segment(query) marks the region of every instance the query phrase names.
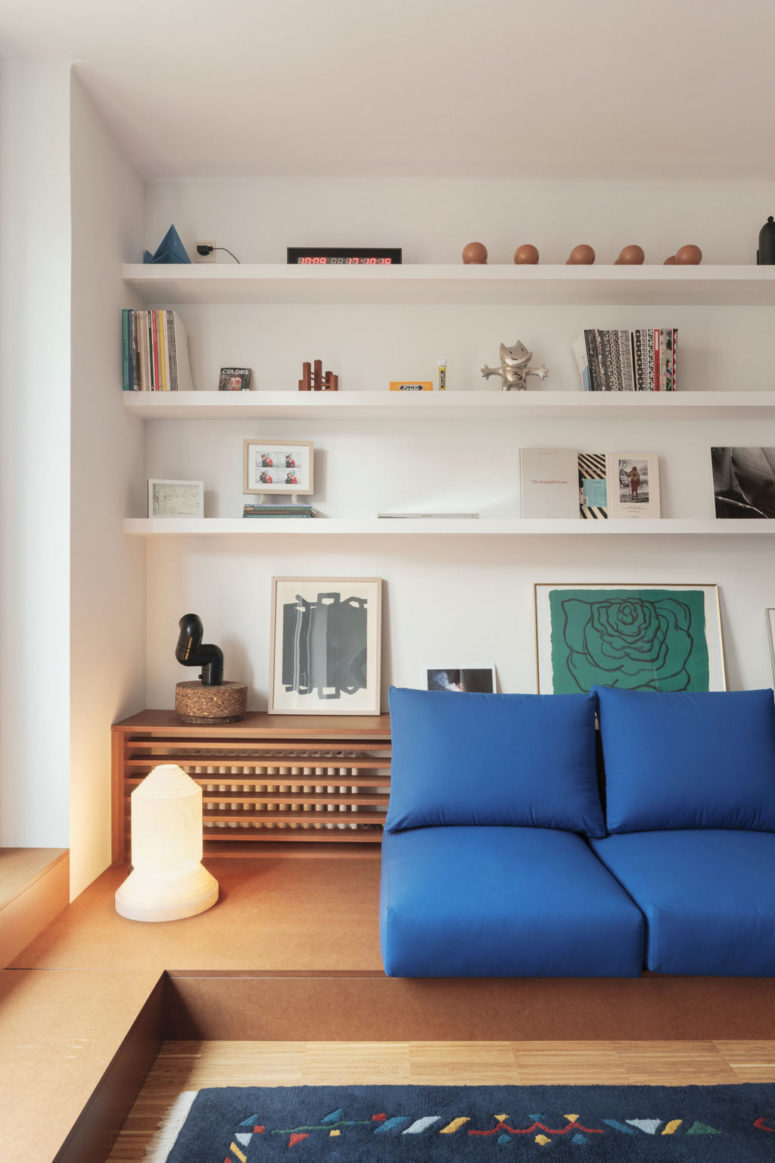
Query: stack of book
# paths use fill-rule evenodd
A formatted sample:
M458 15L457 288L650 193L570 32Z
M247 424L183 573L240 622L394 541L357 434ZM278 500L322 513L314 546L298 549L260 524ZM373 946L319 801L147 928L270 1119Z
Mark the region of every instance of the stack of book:
M632 330L615 330L587 329L572 346L585 391L675 391L677 386L677 329L655 329L643 328Z
M243 518L313 518L320 515L311 505L305 504L246 503L243 508Z
M176 312L169 310L145 310L123 309L122 314L123 365L123 390L128 391L178 391L193 390L187 338L181 321Z

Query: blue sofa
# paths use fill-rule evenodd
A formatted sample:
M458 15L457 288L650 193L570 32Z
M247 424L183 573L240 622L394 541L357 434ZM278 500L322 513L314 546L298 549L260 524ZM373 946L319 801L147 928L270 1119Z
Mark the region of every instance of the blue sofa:
M393 747L391 795L383 838L380 937L385 972L398 977L638 977L644 969L662 974L775 976L775 704L772 691L709 693L657 693L598 688L589 695L519 695L453 694L392 688L390 695ZM597 755L596 715L605 771L603 788Z

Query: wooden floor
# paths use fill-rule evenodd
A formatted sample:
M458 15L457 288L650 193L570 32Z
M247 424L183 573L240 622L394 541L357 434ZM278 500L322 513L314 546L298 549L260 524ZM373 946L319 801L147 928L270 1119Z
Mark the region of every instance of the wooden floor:
M109 1157L108 1163L139 1163L167 1109L181 1091L211 1086L276 1086L346 1084L474 1085L479 1084L650 1084L677 1085L775 1081L775 1041L609 1042L407 1042L385 1043L298 1042L166 1042Z

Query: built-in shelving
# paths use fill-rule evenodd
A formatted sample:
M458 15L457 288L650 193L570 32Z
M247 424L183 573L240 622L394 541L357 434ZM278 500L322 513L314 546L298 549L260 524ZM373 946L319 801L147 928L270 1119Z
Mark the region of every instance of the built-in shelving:
M775 306L775 267L739 266L619 266L409 265L373 267L220 264L212 265L124 265L123 280L149 305L208 304L467 304L528 303L540 305L597 304ZM480 386L475 390L423 393L356 391L325 393L268 390L240 392L123 393L124 410L145 420L222 420L244 418L318 420L495 420L546 418L649 420L653 419L775 419L775 390L706 391L665 393L587 393L579 390L506 392ZM754 537L773 536L775 522L704 519L618 520L534 520L514 518L381 520L375 517L322 517L314 520L248 519L237 516L199 519L125 519L124 531L133 536L363 537L410 536L604 536Z
M197 391L189 392L127 392L123 394L125 410L146 419L239 419L249 417L307 420L333 418L337 420L380 419L492 419L552 417L641 419L723 417L762 418L775 416L775 391L689 392L668 393L553 391L506 392L481 389L464 391L408 393L365 391L335 392L262 391L234 393Z
M398 535L540 536L562 535L599 536L665 535L670 536L775 536L775 521L717 519L680 519L604 520L489 518L478 519L442 518L430 519L329 518L303 519L236 518L129 518L124 521L124 533L145 536L277 536L281 535L308 536L394 536Z
M775 266L620 266L405 264L392 267L302 266L278 264L153 265L125 264L122 271L125 282L148 304L263 303L372 303L376 304L527 303L539 305L597 304L775 306Z

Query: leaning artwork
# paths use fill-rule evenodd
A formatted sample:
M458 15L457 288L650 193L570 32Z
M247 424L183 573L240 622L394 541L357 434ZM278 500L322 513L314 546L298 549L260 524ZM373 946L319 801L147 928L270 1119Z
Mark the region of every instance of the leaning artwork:
M717 588L713 585L669 585L543 584L535 586L535 602L539 693L585 693L598 685L632 690L677 691L725 690L725 682Z
M274 578L272 671L270 679L270 710L274 713L303 714L378 714L380 710L380 662L381 580L374 578Z

